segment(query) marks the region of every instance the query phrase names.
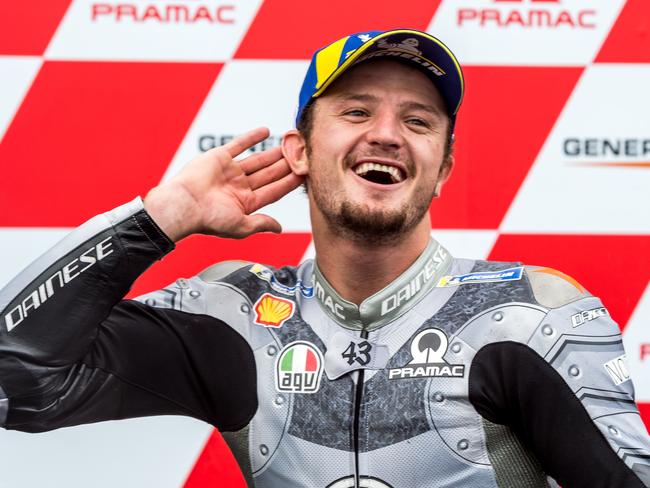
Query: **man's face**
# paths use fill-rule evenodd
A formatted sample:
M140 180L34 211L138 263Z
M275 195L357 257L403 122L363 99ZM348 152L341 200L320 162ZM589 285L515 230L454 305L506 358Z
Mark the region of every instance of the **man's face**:
M309 164L308 185L313 211L320 213L333 232L339 232L370 242L389 241L414 228L426 215L437 184L443 182L448 173L447 165L442 166L449 121L442 99L430 80L416 68L392 60L377 60L358 65L343 75L315 102L312 130L307 153Z

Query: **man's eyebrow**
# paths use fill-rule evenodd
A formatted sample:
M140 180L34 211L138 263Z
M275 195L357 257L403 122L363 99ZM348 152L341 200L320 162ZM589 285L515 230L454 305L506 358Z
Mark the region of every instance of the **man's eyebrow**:
M400 108L410 110L419 110L432 113L439 117L445 117L446 113L437 107L433 105L412 101L407 101L400 103Z
M375 102L379 101L379 98L373 95L367 94L360 94L362 93L357 94L351 93L353 94L342 94L336 97L342 101L350 101L371 102Z

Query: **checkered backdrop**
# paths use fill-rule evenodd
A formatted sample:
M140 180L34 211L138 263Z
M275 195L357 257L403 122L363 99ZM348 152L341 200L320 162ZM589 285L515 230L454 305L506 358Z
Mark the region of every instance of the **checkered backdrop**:
M267 125L273 133L266 146L277 145L283 132L293 125L298 89L313 50L351 32L402 27L424 29L446 42L462 61L468 92L459 116L455 171L430 213L435 236L457 256L511 260L559 268L582 282L592 293L601 296L622 329L641 411L650 422L650 108L650 4L645 0L372 0L312 2L293 0L49 0L37 1L0 0L0 286L71 229L90 217L129 200L176 173L193 156L254 126ZM244 487L242 480L218 433L196 420L166 417L97 424L37 435L0 432L0 487ZM306 198L298 190L267 209L285 226L282 236L258 235L241 242L192 236L137 281L133 295L163 286L179 276L190 276L213 262L236 258L273 264L294 264L312 253Z

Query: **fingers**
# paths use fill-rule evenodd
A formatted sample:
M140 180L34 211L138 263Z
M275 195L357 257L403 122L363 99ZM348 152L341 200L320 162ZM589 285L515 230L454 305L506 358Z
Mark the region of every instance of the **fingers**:
M304 177L292 173L290 173L285 176L261 187L254 191L255 199L255 208L251 210L251 212L263 207L278 200L302 184Z
M248 175L249 175L282 159L282 151L281 147L274 147L274 148L258 153L252 155L244 159L239 162L240 168Z
M262 214L254 214L246 217L246 219L242 230L247 236L258 232L268 232L281 233L282 228L278 221L268 215Z
M222 146L229 154L233 158L237 156L256 144L266 139L269 135L269 130L263 126L252 130L234 138L233 140Z
M254 190L278 180L291 173L291 169L285 159L280 160L248 176L248 183L253 191Z

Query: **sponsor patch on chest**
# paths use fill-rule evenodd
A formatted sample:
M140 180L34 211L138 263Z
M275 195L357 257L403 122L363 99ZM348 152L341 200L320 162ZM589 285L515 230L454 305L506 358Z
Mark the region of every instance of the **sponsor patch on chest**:
M262 280L267 282L273 290L279 293L291 296L297 296L301 295L307 298L313 297L314 288L304 284L299 278L294 286L286 285L278 281L272 270L260 264L255 264L250 267L248 271Z
M295 304L290 300L284 299L265 292L257 301L254 306L255 315L254 323L267 327L278 328L282 326L286 321L292 317L295 309Z
M296 393L314 393L318 391L320 386L323 370L323 357L321 351L312 343L305 341L295 341L285 346L280 353L276 362L276 374L275 376L276 390L281 392Z
M516 281L521 279L523 275L523 267L515 267L499 271L478 272L452 276L443 276L439 281L436 286L441 287L456 286L468 284Z
M442 330L435 328L430 328L422 331L413 338L410 346L412 359L409 363L400 368L389 369L389 379L401 379L431 377L464 377L465 367L463 364L451 364L443 359L448 347L448 339L446 334Z

